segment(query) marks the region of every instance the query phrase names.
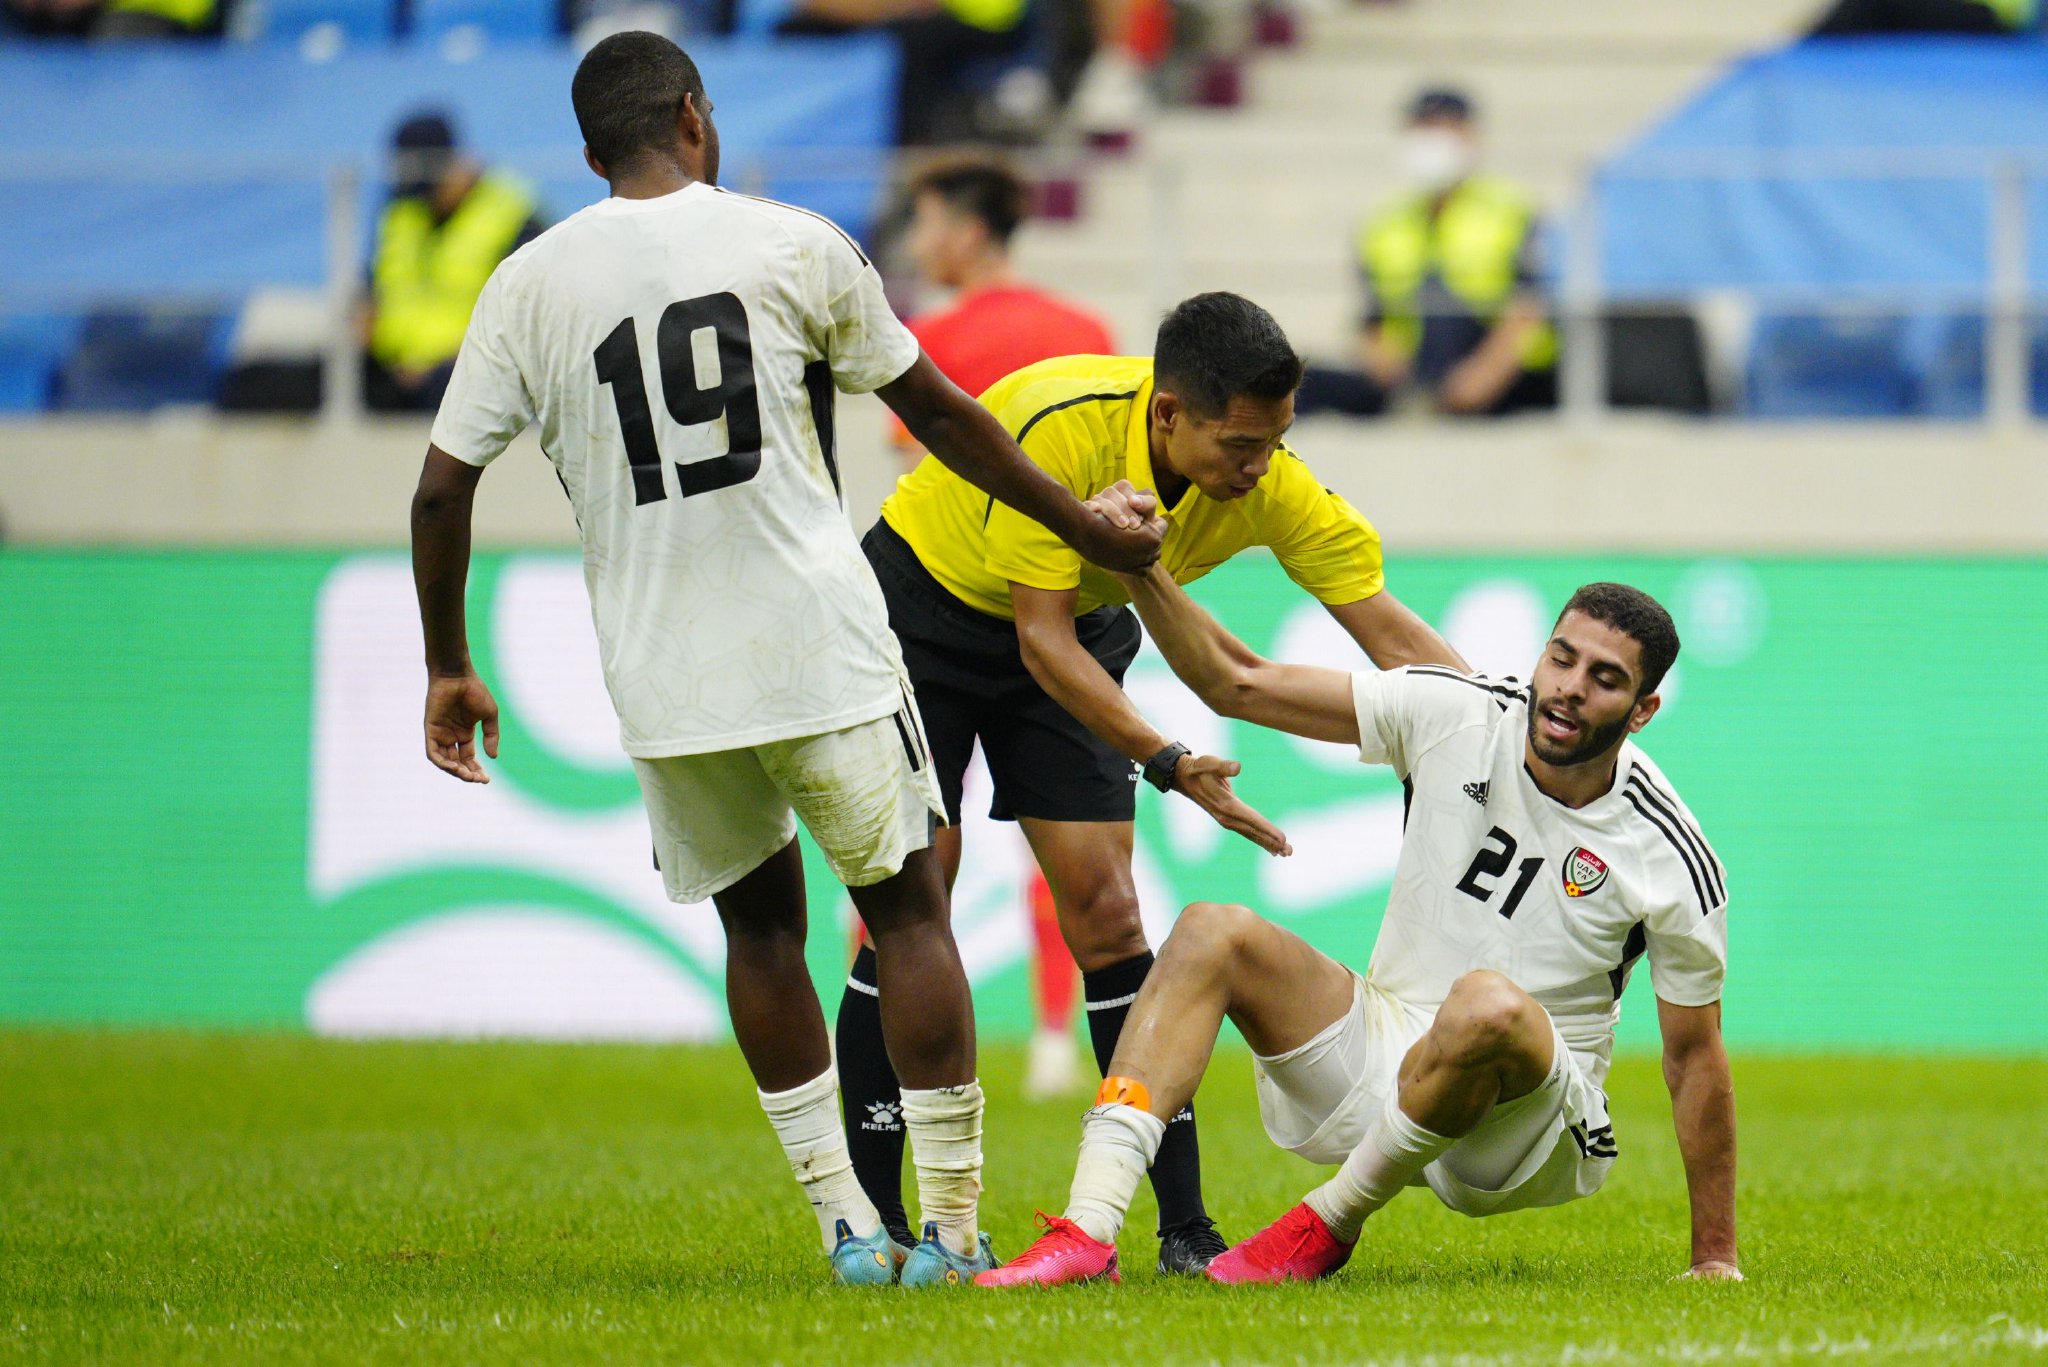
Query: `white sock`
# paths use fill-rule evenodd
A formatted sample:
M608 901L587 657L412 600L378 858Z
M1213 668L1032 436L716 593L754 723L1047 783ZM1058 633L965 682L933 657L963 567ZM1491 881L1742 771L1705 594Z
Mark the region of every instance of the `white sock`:
M1305 1203L1320 1216L1336 1238L1345 1243L1356 1242L1366 1217L1386 1204L1420 1172L1456 1142L1455 1138L1438 1135L1419 1126L1400 1109L1397 1097L1390 1095L1384 1110L1333 1177L1305 1197Z
M910 1141L922 1221L937 1225L940 1242L954 1252L968 1257L975 1253L978 1239L978 1204L981 1188L984 1097L977 1080L960 1086L925 1090L903 1088L901 1116Z
M1082 1141L1066 1215L1092 1237L1104 1243L1114 1243L1136 1191L1157 1154L1165 1132L1165 1123L1139 1107L1119 1103L1098 1105L1087 1112L1082 1125Z
M859 1185L852 1168L841 1121L836 1068L828 1067L824 1073L796 1088L778 1093L756 1093L819 1223L821 1239L828 1254L836 1246L835 1223L843 1218L855 1236L869 1237L881 1227L880 1216Z

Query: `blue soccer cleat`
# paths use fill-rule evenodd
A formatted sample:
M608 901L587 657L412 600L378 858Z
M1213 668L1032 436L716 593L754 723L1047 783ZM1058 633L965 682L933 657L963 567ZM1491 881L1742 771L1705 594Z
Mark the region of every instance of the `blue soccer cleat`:
M834 1228L837 1242L829 1257L835 1281L843 1285L887 1285L895 1282L909 1252L894 1241L884 1229L878 1229L872 1236L856 1237L845 1220L839 1220Z
M977 1274L1000 1267L1000 1261L994 1256L989 1235L983 1231L979 1236L976 1254L970 1257L954 1253L939 1240L936 1223L928 1222L923 1227L922 1240L910 1253L901 1270L900 1281L905 1286L970 1285Z

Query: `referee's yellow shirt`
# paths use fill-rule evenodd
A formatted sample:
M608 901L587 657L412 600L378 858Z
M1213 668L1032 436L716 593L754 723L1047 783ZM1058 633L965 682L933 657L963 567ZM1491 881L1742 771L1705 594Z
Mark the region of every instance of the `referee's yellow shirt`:
M1171 510L1161 560L1177 583L1191 583L1248 546L1268 546L1294 581L1325 604L1340 605L1372 597L1384 584L1379 534L1345 499L1324 488L1300 459L1283 446L1253 492L1229 503L1210 499L1191 484ZM1010 583L1048 590L1079 589L1076 614L1130 600L1116 579L1083 559L1043 525L986 494L928 455L882 504L882 518L909 544L927 570L958 599L983 613L1013 620ZM1157 492L1150 457L1148 414L1153 391L1153 360L1148 357L1068 356L1033 364L995 383L979 400L1005 425L1030 459L1083 500L1125 478L1138 489Z

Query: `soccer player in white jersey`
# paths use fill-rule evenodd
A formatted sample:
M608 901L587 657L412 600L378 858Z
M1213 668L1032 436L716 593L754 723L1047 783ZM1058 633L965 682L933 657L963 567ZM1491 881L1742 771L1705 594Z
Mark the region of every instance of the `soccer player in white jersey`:
M1155 559L1164 524L1124 511L1112 520L1088 508L1030 463L989 413L944 379L889 310L877 275L854 241L819 215L715 188L719 143L698 70L674 43L646 32L601 41L580 64L571 91L590 166L611 192L499 264L480 296L435 425L413 510L414 556L429 673L424 729L429 759L459 779L486 783L473 735L497 756L496 703L469 663L463 612L473 490L484 468L530 423L560 477L580 529L603 671L645 798L666 893L678 903L712 898L728 939L727 994L734 1030L774 1129L813 1208L836 1277L847 1282L957 1283L994 1262L977 1224L982 1119L968 991L929 842L942 802L885 604L840 503L831 427L833 389L880 392L922 444L1098 561L1137 570ZM849 1168L827 1033L803 955L806 922L797 815L849 890L896 988L883 1027L905 1083L903 1103L926 1225L914 1251L891 1241Z
M1430 666L1355 673L1275 663L1254 655L1157 571L1131 582L1139 611L1174 670L1216 711L1302 736L1357 745L1362 761L1392 766L1410 798L1401 858L1369 970L1363 977L1243 907L1197 902L1183 913L1133 1007L1096 1106L1088 1114L1067 1213L1006 1267L977 1276L980 1285L1053 1284L1116 1275L1115 1235L1167 1121L1194 1093L1226 1015L1251 1045L1263 1120L1276 1144L1339 1171L1273 1225L1214 1259L1206 1274L1219 1282L1275 1282L1326 1277L1349 1259L1367 1217L1408 1186L1427 1185L1447 1207L1474 1216L1560 1204L1595 1193L1618 1152L1603 1092L1623 985L1645 952L1656 991L1674 1119L1691 1199L1691 1277L1737 1279L1734 1106L1718 1011L1726 959L1724 870L1668 782L1631 739L1659 710L1658 687L1680 644L1669 615L1648 595L1620 584L1588 584L1567 603L1527 685Z

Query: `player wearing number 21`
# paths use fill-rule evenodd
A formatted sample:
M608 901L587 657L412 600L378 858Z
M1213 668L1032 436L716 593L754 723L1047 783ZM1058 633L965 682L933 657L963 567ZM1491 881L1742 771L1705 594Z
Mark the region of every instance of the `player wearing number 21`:
M833 391L878 391L928 450L1105 567L1139 569L1157 557L1164 524L1128 510L1102 516L1031 464L993 416L943 378L888 309L877 274L854 241L817 214L717 189L718 139L700 74L667 38L629 32L603 40L581 62L570 91L589 164L611 193L502 262L481 293L437 419L413 507L414 563L427 653L426 745L431 762L462 780L486 782L473 734L497 757L496 704L470 664L463 613L473 491L484 468L529 424L562 481L580 530L602 668L652 821L656 862L673 901L713 900L728 939L727 992L736 1036L840 1281L957 1283L992 1261L976 1223L982 1122L969 997L930 840L943 808L916 707L877 582L852 534L840 500L832 434ZM803 953L806 909L794 820L800 817L852 896L897 995L883 1025L907 1085L902 1099L925 1221L914 1251L892 1242L853 1176L840 1130L837 1075Z
M1368 1217L1407 1187L1427 1185L1446 1206L1473 1217L1561 1204L1594 1194L1619 1152L1603 1090L1623 988L1639 958L1648 956L1691 1211L1690 1277L1737 1280L1734 1098L1719 1022L1726 953L1726 894L1722 866L1665 777L1631 739L1660 709L1659 685L1680 647L1670 616L1647 594L1620 584L1588 584L1568 601L1526 685L1432 666L1352 673L1272 662L1252 654L1158 570L1128 580L1139 612L1175 672L1218 712L1305 737L1356 746L1363 762L1392 766L1410 800L1399 863L1368 973L1361 976L1245 907L1196 902L1182 914L1134 1004L1095 1108L1088 1113L1067 1212L1008 1266L978 1275L980 1285L1048 1284L1116 1276L1115 1235L1168 1121L1195 1091L1226 1015L1250 1044L1263 1123L1276 1144L1339 1171L1274 1224L1211 1261L1206 1275L1219 1282L1280 1282L1329 1276L1350 1257Z

